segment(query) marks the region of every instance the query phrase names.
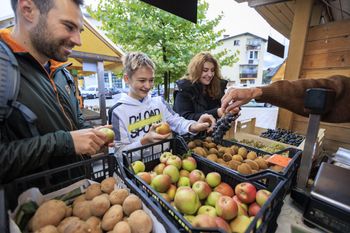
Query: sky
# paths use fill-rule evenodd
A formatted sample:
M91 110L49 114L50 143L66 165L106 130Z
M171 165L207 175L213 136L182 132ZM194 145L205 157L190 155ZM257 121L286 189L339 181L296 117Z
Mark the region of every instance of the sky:
M218 26L217 30L224 29L226 34L231 36L247 32L257 35L266 39L270 36L279 42L287 48L290 42L268 24L254 9L249 7L246 3L238 3L234 0L206 0L209 4L209 8L207 14L207 16L210 20L222 12L223 12L223 18ZM273 67L278 65L284 60L266 52L264 55L264 68ZM10 0L2 0L2 5L0 9L0 20L12 14ZM89 5L92 4L96 4L97 0L84 0L85 4Z

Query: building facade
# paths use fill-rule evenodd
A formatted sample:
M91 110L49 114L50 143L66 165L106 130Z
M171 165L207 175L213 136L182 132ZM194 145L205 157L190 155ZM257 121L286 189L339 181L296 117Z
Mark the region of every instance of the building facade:
M262 81L263 74L264 54L266 50L266 44L267 40L263 38L247 32L245 33L233 36L224 36L224 38L220 40L223 44L217 48L218 52L226 49L233 52L239 51L239 58L238 62L234 64L230 67L224 65L221 70L224 78L229 81L229 85L242 86L250 86L261 85Z

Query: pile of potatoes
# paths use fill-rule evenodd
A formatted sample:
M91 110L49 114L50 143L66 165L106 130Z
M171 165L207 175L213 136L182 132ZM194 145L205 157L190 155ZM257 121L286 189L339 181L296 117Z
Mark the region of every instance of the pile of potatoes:
M29 230L36 233L100 233L104 232L113 233L151 233L153 226L152 220L149 215L142 210L142 201L138 196L129 193L128 189L114 189L116 181L112 176L99 183L93 184L88 187L85 193L75 199L71 206L67 206L64 201L56 200L50 200L43 203L35 213L29 224Z
M259 155L254 151L248 151L245 147L241 147L234 145L227 147L214 143L211 137L208 137L203 140L198 139L191 141L187 144L189 149L199 156L205 157L210 160L217 163L230 168L242 174L247 175L253 174L266 169L270 169L279 172L283 171L284 168L280 166L271 164L265 160L271 155Z

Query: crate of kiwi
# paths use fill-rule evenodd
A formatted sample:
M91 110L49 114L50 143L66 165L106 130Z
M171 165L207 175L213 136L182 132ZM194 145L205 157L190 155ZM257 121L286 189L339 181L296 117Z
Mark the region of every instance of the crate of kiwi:
M259 149L238 143L226 140L221 140L219 144L216 144L211 137L194 138L186 137L184 139L187 144L188 149L192 151L194 155L202 159L210 160L211 162L219 164L225 168L244 177L248 178L268 171L273 173L286 179L293 179L300 164L301 153L302 151L295 148L287 148L277 153L275 153L288 158L289 161L287 166L283 167L269 162L269 158L274 154L259 150Z

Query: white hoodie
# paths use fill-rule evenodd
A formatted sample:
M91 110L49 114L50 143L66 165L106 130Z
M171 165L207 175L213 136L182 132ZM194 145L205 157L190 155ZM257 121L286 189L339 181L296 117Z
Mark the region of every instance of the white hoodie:
M147 96L141 101L131 97L124 93L123 92L121 98L116 102L120 104L113 110L112 121L113 129L115 133L115 137L116 153L118 154L123 151L132 149L141 146L141 140L144 135L149 132L151 125L155 123L167 122L172 130L173 131L181 135L189 133L189 128L191 124L195 123L195 121L185 119L174 112L169 104L161 97L155 97Z

